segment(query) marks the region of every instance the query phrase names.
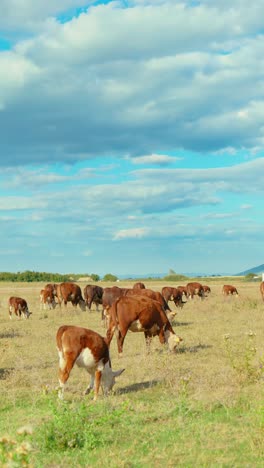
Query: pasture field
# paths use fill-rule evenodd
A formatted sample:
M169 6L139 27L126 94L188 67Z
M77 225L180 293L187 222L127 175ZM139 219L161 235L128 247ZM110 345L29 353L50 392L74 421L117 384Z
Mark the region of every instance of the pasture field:
M183 309L178 309L173 328L184 340L176 354L170 354L161 346L157 337L153 339L150 354L146 354L144 335L129 332L124 343L123 358L118 358L115 336L110 347L113 369L126 368L125 372L118 378L113 394L106 398L101 394L95 404L92 399L94 395L83 396L89 377L85 370L74 367L65 390L65 401L58 401L56 388L57 384L58 360L54 336L60 325L69 324L88 327L105 336L105 330L101 322L101 314L94 309L90 312L75 311L70 304L67 310L57 308L51 311L39 310L39 292L43 285L39 283L0 283L0 466L63 467L206 467L264 467L264 305L259 294L259 283L231 279L241 296L224 299L221 292L223 281L217 279L205 282L212 288L211 295L203 301L197 299L187 302ZM7 300L13 294L27 299L32 314L29 320L8 319ZM156 281L147 281L146 286L159 291L165 285L177 285ZM132 286L133 282L122 282L118 286Z

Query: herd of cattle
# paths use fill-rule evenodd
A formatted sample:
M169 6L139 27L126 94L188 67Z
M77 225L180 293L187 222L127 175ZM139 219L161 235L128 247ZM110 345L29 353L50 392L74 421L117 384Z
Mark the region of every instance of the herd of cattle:
M105 395L113 387L116 377L122 373L124 369L114 372L111 367L109 349L114 333L116 333L119 356L122 356L124 340L128 331L137 332L144 332L147 349L153 336L158 336L161 344L167 344L170 351L175 351L182 339L176 335L172 327L172 321L175 314L169 306L169 301L173 301L176 307L181 307L196 295L203 299L211 292L210 287L196 282L190 282L186 286L170 287L164 286L160 292L147 289L143 283L139 282L134 284L133 288L121 288L116 286L103 288L97 285L88 285L84 288L83 295L79 285L69 282L57 284L48 284L40 291L40 304L41 308L53 309L57 306L66 305L69 301L75 307L79 306L83 310L90 310L93 303L97 306L102 305L102 318L106 327L106 336L103 337L94 331L81 327L62 325L57 332L56 340L59 357L59 380L60 386L59 397L63 397L64 386L75 363L80 367L84 367L91 376L91 381L85 393L89 393L94 388L94 399L97 400L100 384ZM9 298L9 314L12 319L12 312L19 317L29 318L31 314L25 299L13 296ZM237 289L231 285L224 285L222 290L223 296L238 295ZM260 286L260 291L264 302L264 281Z

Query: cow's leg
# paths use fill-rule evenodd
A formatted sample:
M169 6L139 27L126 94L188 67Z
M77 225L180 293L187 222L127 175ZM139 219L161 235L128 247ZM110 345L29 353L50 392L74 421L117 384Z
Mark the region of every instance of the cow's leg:
M12 311L13 311L11 306L9 306L9 315L11 321L12 319Z
M101 380L102 372L98 370L96 370L95 373L94 390L94 401L96 401L98 396Z
M146 332L144 332L146 345L147 353L148 355L150 352L150 347L152 339L152 336L150 335Z
M87 388L84 393L84 395L86 395L90 393L90 391L94 389L94 383L95 379L94 374L91 374L90 381L90 382Z
M159 332L159 336L158 334L160 342L162 345L165 344L166 341L165 336L164 330L162 327Z
M117 344L119 357L122 357L123 349L123 345L125 337L127 333L127 330L126 330L121 333L120 329L119 331L118 329L117 338Z
M67 353L63 354L62 351L58 351L59 357L59 380L60 390L58 395L60 399L63 399L64 393L64 388L74 364L76 359L76 356L72 353Z
M106 340L109 347L112 340L116 327L116 325L111 322L110 322L108 326L108 328L106 334Z

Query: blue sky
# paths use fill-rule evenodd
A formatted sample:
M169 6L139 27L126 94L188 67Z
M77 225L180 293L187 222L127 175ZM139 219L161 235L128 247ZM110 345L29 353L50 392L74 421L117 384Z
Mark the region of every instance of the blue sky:
M89 1L85 0L1 0L0 31L0 241L1 271L42 271L128 275L167 273L171 268L180 273L233 274L264 262L263 235L264 145L263 16L264 0L257 0L248 8L246 0L203 0L199 2L170 0Z

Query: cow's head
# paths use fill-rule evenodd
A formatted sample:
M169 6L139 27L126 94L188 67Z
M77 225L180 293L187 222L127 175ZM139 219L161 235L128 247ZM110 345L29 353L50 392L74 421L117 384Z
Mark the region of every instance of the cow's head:
M79 306L83 312L84 311L86 310L86 303L82 298L79 302Z
M168 346L170 351L175 351L176 349L183 340L183 339L175 334L170 332L170 334L167 341L168 342Z
M32 312L29 311L28 308L26 308L21 312L23 313L23 317L26 319L28 319L31 314L32 316Z
M122 374L125 369L122 369L117 371L113 371L108 362L105 366L102 372L101 383L102 389L104 394L107 395L108 393L113 387L115 383L115 378Z

